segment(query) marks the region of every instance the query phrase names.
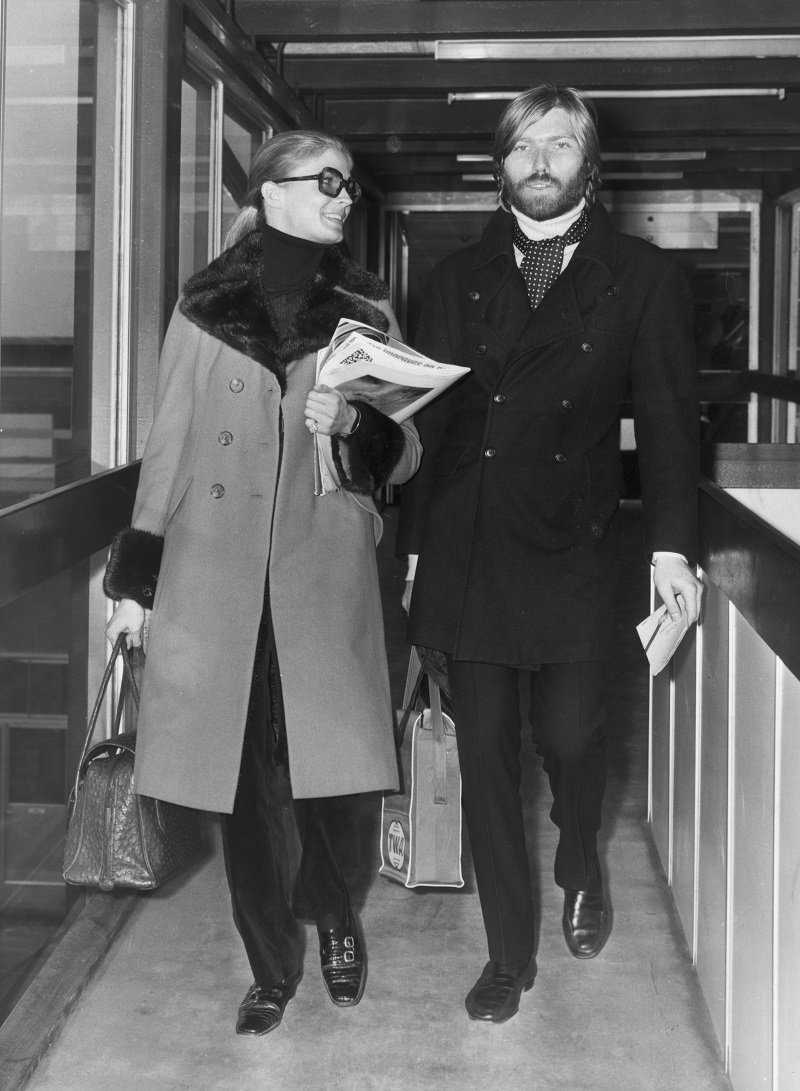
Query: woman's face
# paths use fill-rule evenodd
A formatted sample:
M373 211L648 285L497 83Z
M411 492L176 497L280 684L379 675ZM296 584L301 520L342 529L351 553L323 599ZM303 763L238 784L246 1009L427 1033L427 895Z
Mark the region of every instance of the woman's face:
M313 242L330 245L342 241L344 224L353 202L344 187L336 198L320 193L316 179L278 183L266 182L262 188L266 221L271 226L285 233ZM286 176L316 175L326 167L336 168L346 180L350 176L350 167L347 159L340 151L330 148L318 156L297 162Z

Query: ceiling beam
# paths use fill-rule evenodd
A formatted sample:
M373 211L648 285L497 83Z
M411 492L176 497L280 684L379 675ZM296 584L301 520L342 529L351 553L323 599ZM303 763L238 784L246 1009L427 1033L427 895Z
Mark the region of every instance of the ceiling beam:
M615 159L613 152L603 155L603 172L621 170L632 173L654 170L672 170L687 173L705 173L725 171L788 171L800 169L797 152L750 152L744 150L733 152L711 152L705 160L660 159L631 161ZM375 172L385 176L391 175L440 173L448 174L485 173L491 171L491 161L466 163L457 161L455 153L447 155L406 154L401 157L392 157L384 147L382 156L364 154L363 149L358 149L359 161Z
M419 87L420 93L496 89L524 89L539 83L549 82L582 88L591 94L592 88L624 88L666 85L679 88L705 86L800 86L800 59L749 59L642 62L552 62L545 58L540 62L517 62L440 64L431 58L404 57L400 58L376 57L354 59L336 58L284 58L281 70L284 79L301 93L321 91L329 98L358 91L379 91L384 98L391 91L408 93Z
M394 39L418 36L439 38L541 36L561 34L597 35L640 34L674 34L677 26L684 33L788 33L800 29L797 0L771 0L757 4L750 0L562 0L558 4L548 0L445 0L425 3L413 0L236 0L235 20L245 33L271 41Z
M599 105L601 139L604 134L629 136L656 132L663 135L701 133L748 133L754 137L764 133L783 134L795 143L800 125L800 94L789 94L785 100L736 98L732 99L664 100L603 100ZM326 128L344 137L411 132L416 134L443 135L456 131L466 136L493 132L503 107L504 102L474 102L449 105L445 100L398 99L384 100L361 98L357 100L332 100L325 102L322 122Z

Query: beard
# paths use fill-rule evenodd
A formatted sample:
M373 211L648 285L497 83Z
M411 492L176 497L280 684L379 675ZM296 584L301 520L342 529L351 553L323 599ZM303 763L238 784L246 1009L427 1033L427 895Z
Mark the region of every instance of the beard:
M509 204L533 220L540 221L552 219L564 214L576 207L585 196L586 188L586 179L583 173L576 174L565 181L561 181L547 174L533 174L517 181L512 181L503 170L502 177L504 193ZM547 192L538 191L530 187L528 183L548 181L553 188Z

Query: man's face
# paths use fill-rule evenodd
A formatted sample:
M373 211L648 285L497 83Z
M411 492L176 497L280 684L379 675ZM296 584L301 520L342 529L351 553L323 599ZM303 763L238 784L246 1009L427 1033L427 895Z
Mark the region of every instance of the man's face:
M505 193L511 205L534 220L548 220L563 214L576 207L585 195L585 182L589 171L568 115L561 107L556 107L525 129L505 159L502 169Z

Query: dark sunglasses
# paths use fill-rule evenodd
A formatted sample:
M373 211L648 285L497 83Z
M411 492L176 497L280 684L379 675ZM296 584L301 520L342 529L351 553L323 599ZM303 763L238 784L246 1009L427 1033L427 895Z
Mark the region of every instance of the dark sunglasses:
M327 167L315 175L295 176L272 180L277 183L301 180L317 180L318 188L322 194L332 197L338 197L344 187L354 204L362 195L361 185L352 178L345 179L339 170Z

